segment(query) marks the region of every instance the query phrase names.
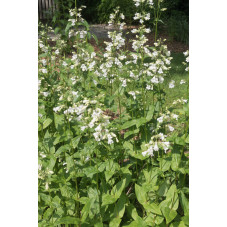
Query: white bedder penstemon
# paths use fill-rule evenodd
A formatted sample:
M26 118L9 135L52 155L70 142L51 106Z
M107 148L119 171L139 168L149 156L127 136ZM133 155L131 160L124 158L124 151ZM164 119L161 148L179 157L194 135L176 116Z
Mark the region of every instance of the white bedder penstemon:
M159 133L159 134L152 136L148 144L146 144L143 146L143 150L142 154L145 158L147 156L151 156L151 157L155 155L154 152L158 152L159 150L163 149L165 153L166 153L169 148L170 148L170 144L166 139L167 136L162 133Z

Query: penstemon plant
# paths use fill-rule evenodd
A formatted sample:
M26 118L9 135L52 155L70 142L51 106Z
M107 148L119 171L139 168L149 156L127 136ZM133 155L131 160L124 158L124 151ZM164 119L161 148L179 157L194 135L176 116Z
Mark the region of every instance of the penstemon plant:
M160 19L161 1L154 2L150 0L134 0L135 4L139 11L133 19L139 20L140 26L132 31L132 51L125 49L126 43L123 31L125 17L118 7L110 17L109 26L115 27L115 31L108 32L109 41L105 43L107 48L101 53L96 53L88 41L91 36L89 32L89 27L81 15L82 8L70 10L70 18L65 30L66 40L64 36L51 39L55 45L50 45L47 32L52 29L43 27L39 37L39 79L38 83L39 103L38 126L39 134L38 153L39 167L38 171L39 185L39 226L172 226L189 226L189 189L188 185L189 171L189 158L188 151L189 147L188 100L181 98L176 100L170 105L166 105L165 100L166 93L163 85L171 67L171 54L163 40L155 38L154 46L147 45L147 34L152 31L146 27L145 22L150 20L150 12L146 12L147 7L157 13L155 24ZM71 54L67 55L69 39L73 47ZM170 81L168 89L173 89L177 86L174 81ZM186 82L182 79L179 86ZM188 57L188 51L183 54Z

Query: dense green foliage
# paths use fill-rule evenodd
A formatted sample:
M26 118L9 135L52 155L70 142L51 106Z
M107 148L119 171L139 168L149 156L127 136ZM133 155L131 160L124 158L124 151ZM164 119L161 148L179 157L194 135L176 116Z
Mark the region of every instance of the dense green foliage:
M110 226L114 227L121 226L185 227L189 226L189 157L188 153L189 145L189 116L188 93L184 92L187 99L181 97L167 102L166 94L179 86L185 86L184 73L181 80L174 81L171 75L171 62L173 58L162 40L156 40L153 47L146 44L145 34L151 31L145 27L145 21L149 19L149 15L143 8L139 7L140 12L137 17L141 24L139 28L132 31L138 36L131 40L133 51L125 49L125 40L122 30L124 15L117 9L110 16L109 24L115 24L119 29L109 32L110 42L106 42L106 49L101 53L95 53L94 48L87 42L91 36L87 22L81 18L81 9L70 9L70 18L62 36L53 40L54 44L50 45L47 32L52 30L41 25L39 44L39 88L38 92L39 112L38 126L39 134L38 148L39 152L39 226ZM187 60L179 65L188 71L188 52L184 52ZM66 57L68 45L71 41L73 47L71 55ZM160 3L154 10L159 13L163 8ZM153 9L152 5L147 3L149 8ZM174 63L179 63L177 59Z

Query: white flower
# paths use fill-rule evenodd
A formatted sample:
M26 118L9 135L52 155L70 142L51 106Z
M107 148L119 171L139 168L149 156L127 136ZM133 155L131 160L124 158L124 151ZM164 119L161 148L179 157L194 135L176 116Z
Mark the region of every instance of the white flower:
M75 54L72 56L72 60L76 60L77 58L77 54Z
M68 65L64 60L63 62L63 66L67 66Z
M87 68L85 64L82 64L81 67L82 71L87 71Z
M70 67L71 69L75 69L73 68L76 66L72 65Z
M156 51L155 52L154 50L153 55L155 58L158 54L158 52Z
M115 142L113 141L112 138L111 134L108 134L107 136L108 140L108 144L111 144Z
M168 142L162 142L163 148L165 150L165 154L166 152L169 148L170 143Z
M159 74L162 74L163 72L162 68L161 67L158 71Z
M123 21L125 18L124 14L122 13L121 12L120 17Z
M150 28L146 29L145 30L146 33L150 33L151 32Z
M164 137L163 133L160 133L158 134L161 140L164 140L165 137Z
M158 78L154 76L151 80L152 83L154 83L158 84L159 82Z
M184 81L186 80L181 80L180 83L181 84L187 83Z
M96 55L96 53L94 52L91 53L91 58L94 58Z
M154 151L158 151L159 149L158 144L157 146L157 142L156 142L154 147Z
M46 59L43 59L41 60L43 65L45 66L46 64Z
M134 91L130 91L129 94L132 95L134 100L136 99L136 93Z
M143 152L142 153L142 154L145 158L146 155L153 156L154 156L153 151L153 147L151 146L148 148L149 149Z
M174 130L174 128L173 127L169 125L170 126L168 126L170 131L173 132Z
M46 156L45 154L41 153L40 152L40 156L43 158L47 157Z
M41 170L42 168L42 164L39 164L38 166L38 170Z
M164 78L160 76L159 78L159 82L162 83L164 82Z
M177 120L178 120L178 118L179 116L175 114L173 114L172 117Z
M58 107L53 108L54 113L55 112L58 112L61 108L60 106Z
M150 20L150 13L146 14L147 15L143 18L146 20Z
M127 82L125 78L122 82L122 86L125 87L127 86L127 83L125 82Z
M48 182L46 182L45 187L46 190L50 189L49 188Z
M147 85L146 88L148 90L153 90L153 86L149 85Z
M60 53L58 49L55 51L56 56L57 55Z
M164 122L163 121L163 116L162 116L158 118L157 117L157 121L160 123Z
M78 96L78 91L74 92L76 91L72 91L72 93L74 96Z
M122 60L126 59L126 56L124 55L122 55L118 57L120 58L118 59Z
M183 53L186 58L189 54L189 51L188 50L184 52Z
M43 92L43 94L46 98L50 93L48 92Z
M148 0L148 4L151 5L153 5L153 0Z
M131 32L133 33L137 33L139 31L136 29L132 29Z
M170 50L169 52L168 50L166 53L166 56L168 56L168 58L171 54Z
M144 20L142 19L141 18L139 22L142 24L143 24Z
M169 84L169 88L174 88L175 86L175 81L173 79Z
M81 129L83 131L88 127L86 126L82 126Z
M47 74L47 69L41 69L42 73Z

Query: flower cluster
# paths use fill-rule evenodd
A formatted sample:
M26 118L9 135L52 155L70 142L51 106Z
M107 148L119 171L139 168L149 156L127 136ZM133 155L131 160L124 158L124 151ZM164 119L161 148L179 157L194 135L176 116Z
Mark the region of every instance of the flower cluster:
M160 133L157 135L152 136L149 143L144 145L145 148L147 148L146 150L142 152L142 154L144 157L147 156L154 156L154 151L158 152L159 150L163 149L165 152L165 154L170 147L170 144L166 139L167 136L162 133Z
M185 57L186 57L185 62L182 63L186 66L185 71L189 71L189 52L187 49L187 51L183 53Z
M151 6L153 6L154 2L153 4L153 0L133 0L135 4L136 7L140 6L142 4L147 4Z

